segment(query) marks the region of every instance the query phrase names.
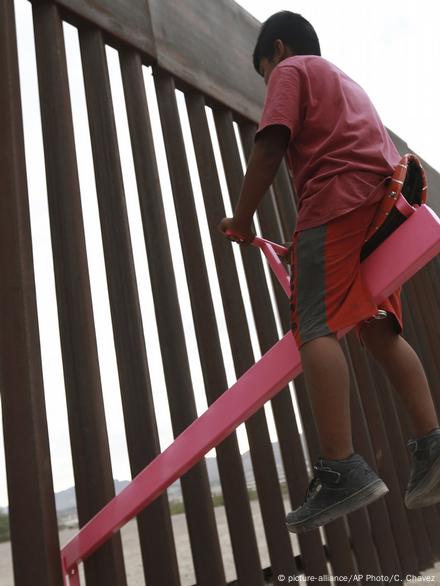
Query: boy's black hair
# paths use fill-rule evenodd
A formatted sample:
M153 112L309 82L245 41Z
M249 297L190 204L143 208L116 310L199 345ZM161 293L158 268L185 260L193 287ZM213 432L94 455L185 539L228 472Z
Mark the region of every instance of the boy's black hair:
M260 75L259 65L262 58L272 59L274 55L274 44L276 39L282 40L284 44L288 45L296 55L321 55L319 40L317 35L313 27L302 15L288 11L282 11L272 15L262 25L253 54L253 63L256 70Z

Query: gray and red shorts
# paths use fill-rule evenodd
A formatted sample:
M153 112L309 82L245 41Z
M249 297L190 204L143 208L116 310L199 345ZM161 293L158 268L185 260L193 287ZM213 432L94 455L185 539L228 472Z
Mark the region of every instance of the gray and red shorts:
M339 331L355 323L359 332L361 323L377 314L378 309L384 310L392 316L396 332L400 333L403 327L400 288L378 306L363 281L360 269L360 252L365 240L367 230L375 214L378 203L358 208L335 219L326 224L294 233L291 259L292 263L290 308L291 312L291 327L296 341L299 348L305 343L319 337L335 334Z

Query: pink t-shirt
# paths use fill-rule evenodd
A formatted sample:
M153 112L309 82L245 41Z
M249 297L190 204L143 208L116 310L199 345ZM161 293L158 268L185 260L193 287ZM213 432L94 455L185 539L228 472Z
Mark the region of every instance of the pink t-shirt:
M291 132L287 156L299 202L297 231L324 224L368 202L373 203L380 200L386 192L385 178L390 176L401 158L368 96L360 86L330 62L319 56L294 56L284 60L273 70L268 85L264 109L257 134L267 127L273 125L285 125Z

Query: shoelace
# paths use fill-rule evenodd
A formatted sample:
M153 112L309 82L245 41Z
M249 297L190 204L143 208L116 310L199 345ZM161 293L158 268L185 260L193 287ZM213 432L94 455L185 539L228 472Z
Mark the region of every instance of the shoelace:
M312 479L309 485L306 493L305 500L306 501L311 497L312 497L317 488L320 483L320 482L319 478L315 475Z

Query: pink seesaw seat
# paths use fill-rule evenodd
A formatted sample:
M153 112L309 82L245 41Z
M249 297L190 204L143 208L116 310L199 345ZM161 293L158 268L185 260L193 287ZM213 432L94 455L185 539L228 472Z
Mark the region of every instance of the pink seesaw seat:
M300 355L290 331L196 420L162 453L155 458L119 495L115 497L93 518L82 529L61 551L62 564L67 586L79 586L79 581L77 564L99 548L111 535L148 505L195 464L211 449L217 445L276 394L301 372ZM361 264L365 280L378 304L411 277L440 252L440 220L428 206L422 205ZM288 294L288 276L276 253L282 253L282 247L275 245L276 251L265 239L256 239L255 244L262 249L281 284Z

